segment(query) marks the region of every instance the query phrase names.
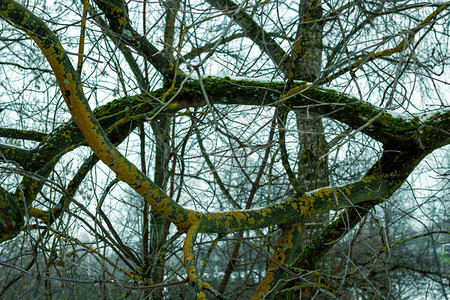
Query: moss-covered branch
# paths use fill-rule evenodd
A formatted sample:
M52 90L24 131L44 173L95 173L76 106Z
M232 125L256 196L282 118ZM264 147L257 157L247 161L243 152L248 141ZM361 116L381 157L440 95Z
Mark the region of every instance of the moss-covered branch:
M1 137L17 139L24 140L38 141L39 142L43 140L46 136L48 134L31 130L23 130L11 128L0 128L0 135Z
M74 69L61 44L56 36L46 25L43 21L18 3L11 1L0 1L0 14L30 36L39 47L53 70L66 104L76 123L90 147L101 160L116 173L117 178L127 183L147 201L152 205L153 209L159 211L167 218L181 228L186 228L190 226L190 220L197 214L184 209L172 200L152 181L123 156L115 147L108 138L90 108L83 92L79 75Z
M0 186L0 243L8 239L12 238L18 234L19 230L24 223L23 214L18 205L11 194Z
M13 146L6 145L0 144L0 161L11 162L16 163L22 166L26 164L30 156L30 151L25 149Z
M286 105L297 111L310 111L340 121L355 129L361 130L365 134L386 145L392 145L399 148L409 148L413 147L426 148L437 148L450 143L450 121L450 110L439 112L429 116L395 116L379 108L348 95L334 90L319 88L313 88L306 84L297 84L286 97ZM210 101L215 104L232 105L259 105L273 106L279 99L285 84L281 82L264 82L208 77L203 82ZM189 81L185 86L185 90L181 92L175 100L181 108L192 106L202 106L207 104L202 100L197 81ZM373 121L367 126L369 120Z
M389 197L401 184L426 154L450 141L448 116L450 112L445 112L422 121L418 119L406 120L383 113L380 109L333 90L314 89L307 85L298 85L290 90L285 99L293 109L300 109L309 105L309 110L326 115L356 128L363 127L362 131L383 143L386 150L380 160L372 167L361 181L338 188L323 188L309 194L293 198L257 210L236 211L205 214L184 209L168 197L161 189L120 154L109 139L114 139L114 132L124 134L122 125L133 120L141 120L161 105L156 101L148 101L150 97L161 97L166 91L160 90L145 96L126 97L112 102L92 112L89 107L82 90L78 73L74 71L72 66L57 38L42 21L17 3L8 1L0 1L0 13L30 35L41 49L54 71L62 93L75 122L83 135L77 134L73 123L65 126L71 126L70 134L58 134L56 138L64 138L58 142L58 148L72 147L85 140L98 157L117 174L118 178L127 183L149 202L155 210L159 211L182 231L187 230L195 220L201 220L198 232L223 233L232 230L248 230L261 228L277 224L298 223L321 211L339 208L354 205L360 202L371 200L375 201ZM219 78L206 78L203 83L212 103L228 105L271 105L278 100L284 87L284 83L242 81ZM188 107L205 105L198 81L189 81L165 110L169 113ZM36 169L42 169L42 164L51 162L55 154L53 151L50 156L39 156L41 165L36 165ZM47 146L54 145L50 134L43 143ZM377 115L369 126L364 127L367 121ZM109 136L102 128L109 128ZM39 146L37 153L43 152Z
M372 117L379 116L371 124L362 130L362 132L390 147L401 149L406 148L436 149L450 143L449 126L450 111L439 112L426 118L421 116L406 118L396 117L372 105L362 102L355 98L333 90L319 89L306 89L308 85L297 85L298 91L288 99L293 110L301 111L306 110L322 114L346 124L355 129L363 127ZM159 101L167 90L163 89L145 94L119 98L94 110L94 114L103 128L107 129L108 136L114 144L117 135L123 134L147 118L153 116L156 112L174 114L181 109L206 105L197 80L187 82L183 89L177 94L172 103L162 110L163 104ZM255 81L208 77L203 80L205 88L212 103L226 105L262 105L273 106L281 94L284 84L279 82L259 82ZM41 158L32 162L37 165L30 166L30 172L42 168L40 162L47 162L53 159L56 154L61 152L80 143L85 144L85 140L75 123L71 120L48 135L38 147L34 154Z

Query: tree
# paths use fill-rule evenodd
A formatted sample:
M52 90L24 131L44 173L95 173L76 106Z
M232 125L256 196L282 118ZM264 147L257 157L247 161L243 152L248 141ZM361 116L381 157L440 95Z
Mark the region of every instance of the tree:
M430 292L447 297L445 285L450 276L439 265L435 249L448 240L448 230L443 223L448 203L448 149L450 128L448 102L444 95L448 88L449 3L426 3L410 1L336 2L310 0L298 1L244 1L237 3L228 0L141 2L100 0L52 4L0 0L2 122L0 126L2 181L0 189L3 295L84 297L85 293L105 297L140 297L169 298L213 295L222 299L235 295L243 298L308 297L340 298L403 297L416 288L402 279L420 272L440 284ZM432 247L414 247L413 254L430 258L413 266L401 257L410 249L400 243L409 240L431 243ZM431 173L432 183L417 181L417 170ZM413 220L427 215L422 227L419 233Z

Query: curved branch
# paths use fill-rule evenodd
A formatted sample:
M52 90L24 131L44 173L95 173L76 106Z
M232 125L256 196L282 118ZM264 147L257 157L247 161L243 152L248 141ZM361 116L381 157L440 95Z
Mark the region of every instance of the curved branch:
M184 262L186 267L187 275L190 283L194 286L197 291L197 299L206 299L206 296L203 290L207 290L219 299L227 299L223 295L213 288L206 282L204 282L198 278L195 266L195 257L193 253L193 248L199 229L200 221L198 220L193 222L192 226L187 230L186 236L183 247L184 258Z
M42 51L54 72L62 94L69 110L91 149L110 169L116 173L118 179L127 183L151 205L153 209L160 212L183 231L187 229L192 221L198 213L185 209L171 199L152 181L118 151L108 138L89 106L82 89L79 75L73 68L67 55L55 34L46 26L44 22L21 5L12 1L1 0L0 5L0 14L30 36Z
M301 232L301 226L298 224L286 228L282 228L281 234L278 240L276 248L271 261L267 269L265 277L261 281L256 290L251 300L258 300L264 298L271 291L274 286L273 282L274 280L274 272L279 269L279 265L283 265L286 257L285 255L287 251L293 247L292 238L295 231Z
M286 222L297 222L312 216L315 212L332 207L331 203L339 203L344 207L368 200L376 200L389 197L400 185L423 157L438 147L449 142L448 127L448 112L441 115L436 115L422 123L404 120L383 113L364 132L382 142L391 150L396 150L400 152L386 151L362 181L344 186L337 190L329 188L320 189L308 195L291 199L257 210L226 212L202 216L200 232L227 232L226 227L236 230L256 229ZM180 231L185 231L201 214L182 207L169 198L161 189L120 154L107 137L88 105L81 88L78 75L73 69L56 36L36 17L15 2L1 1L1 13L19 27L29 33L42 50L53 68L67 104L89 145L100 159L114 171L119 179L125 181L159 211L178 227ZM355 127L365 125L364 117L380 113L379 109L333 91L318 89L311 89L304 85L292 89L285 99L292 102L292 106L316 103L321 104L311 108L320 113L333 113L333 117ZM269 104L274 92L277 96L273 98L278 99L282 85L271 83L251 83L254 87L249 87L247 82L232 82L221 79L210 79L205 86L211 101L224 104ZM186 85L185 93L179 92L175 107L179 109L184 107L202 104L204 101L197 83L193 81ZM424 137L421 144L416 141L420 128ZM440 136L446 138L430 140L430 136ZM336 105L343 106L341 110L334 109ZM241 96L237 99L232 96L237 94ZM255 92L261 96L255 98ZM40 40L44 35L46 40ZM189 101L184 100L188 95ZM247 85L244 89L241 84Z

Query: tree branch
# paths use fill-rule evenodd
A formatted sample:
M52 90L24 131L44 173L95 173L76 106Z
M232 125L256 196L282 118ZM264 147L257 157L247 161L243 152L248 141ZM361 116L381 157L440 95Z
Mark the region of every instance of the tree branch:
M48 135L45 133L39 132L31 130L24 130L9 128L0 128L0 135L1 137L17 139L36 141L40 142L44 140L44 138Z
M188 228L197 213L185 209L171 199L152 181L123 156L110 141L91 110L83 92L79 75L73 68L67 55L55 34L46 26L44 22L18 3L11 1L1 0L0 5L0 13L3 17L12 22L19 28L27 33L39 47L49 63L54 72L62 94L69 110L91 149L102 161L116 173L118 179L127 183L147 201L151 204L153 209L159 211L182 231Z
M267 54L271 59L281 70L284 75L289 68L286 52L285 52L272 37L269 33L268 33L260 26L244 11L240 11L234 18L235 22L242 28L246 36L252 40L261 50L263 52ZM208 3L214 7L222 11L227 15L231 17L235 14L234 10L239 6L231 0L207 0Z
M119 0L93 0L96 4L104 13L109 22L109 26L112 31L119 36L121 40L144 56L146 60L152 64L162 75L165 78L169 80L173 80L177 74L173 63L167 60L156 47L151 44L146 38L147 37L141 35L133 28L128 20L126 9L126 2Z

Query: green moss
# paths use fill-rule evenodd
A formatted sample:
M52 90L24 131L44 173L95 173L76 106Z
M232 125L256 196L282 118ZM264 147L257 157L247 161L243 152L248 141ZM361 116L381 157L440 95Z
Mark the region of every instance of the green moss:
M24 220L21 211L18 206L14 200L13 196L9 194L6 190L0 187L0 242L15 237L20 231L20 229L24 223Z

